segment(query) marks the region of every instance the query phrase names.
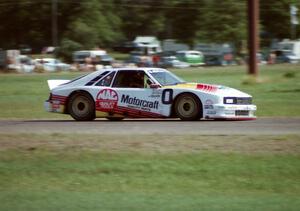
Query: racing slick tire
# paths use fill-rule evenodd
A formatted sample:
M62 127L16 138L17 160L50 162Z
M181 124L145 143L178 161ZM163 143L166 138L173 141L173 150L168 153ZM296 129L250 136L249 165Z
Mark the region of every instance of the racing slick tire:
M182 120L187 121L199 120L202 116L202 108L201 103L197 97L192 94L188 93L183 93L185 94L182 94L176 99L174 107L175 112L177 116L178 117Z
M70 114L75 120L80 121L91 121L95 119L95 104L91 96L85 93L80 92L72 95L71 96L68 103L68 110Z
M124 117L107 117L105 118L111 121L120 121L124 119Z

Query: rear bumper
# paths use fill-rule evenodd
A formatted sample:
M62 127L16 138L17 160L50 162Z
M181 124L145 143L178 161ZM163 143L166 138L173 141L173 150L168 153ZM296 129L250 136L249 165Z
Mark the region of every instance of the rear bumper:
M204 109L204 118L207 119L216 119L235 120L255 120L256 118L255 113L257 109L256 105L232 105L220 104L217 104L208 106Z
M60 102L58 101L45 101L44 104L44 109L49 112L62 113L64 113L65 107L64 105L60 104Z

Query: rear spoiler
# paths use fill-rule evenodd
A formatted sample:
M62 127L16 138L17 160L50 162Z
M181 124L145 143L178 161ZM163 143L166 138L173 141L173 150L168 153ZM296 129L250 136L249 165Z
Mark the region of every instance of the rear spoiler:
M61 85L69 82L71 80L47 80L48 86L50 90L51 90Z

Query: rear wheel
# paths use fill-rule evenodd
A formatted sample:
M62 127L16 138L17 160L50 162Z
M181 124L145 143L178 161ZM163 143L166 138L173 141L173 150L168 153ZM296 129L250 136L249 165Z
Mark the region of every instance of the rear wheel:
M90 121L95 119L95 104L93 100L88 94L84 93L76 93L70 97L68 105L68 110L70 114L75 120L80 121Z
M174 107L176 115L182 120L188 121L197 120L201 118L202 114L202 107L200 102L198 98L195 96L191 94L187 93L180 95L177 99L175 103L175 107Z

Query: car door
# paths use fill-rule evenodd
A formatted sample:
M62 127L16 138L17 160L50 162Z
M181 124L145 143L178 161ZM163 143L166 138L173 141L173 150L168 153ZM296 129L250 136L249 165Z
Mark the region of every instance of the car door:
M158 88L150 88L151 78L147 75L145 71L141 70L119 70L114 79L111 89L115 97L116 104L114 107L114 112L126 115L124 116L134 117L155 118L169 116L170 112L170 106L166 107L162 102L162 97L164 89Z

